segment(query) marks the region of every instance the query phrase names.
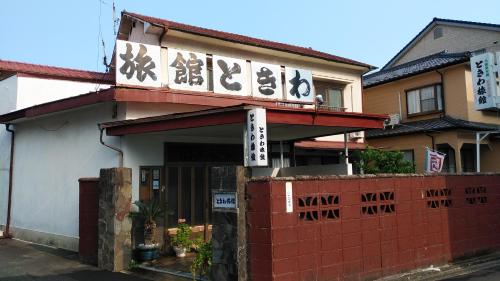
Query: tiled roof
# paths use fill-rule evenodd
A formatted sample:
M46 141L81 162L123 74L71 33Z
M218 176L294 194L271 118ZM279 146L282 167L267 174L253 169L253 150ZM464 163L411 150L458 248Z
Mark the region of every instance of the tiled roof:
M375 69L375 67L364 63L349 59L303 47L265 40L226 32L189 25L162 19L142 15L125 11L124 10L123 15L138 19L142 21L161 26L174 30L205 36L237 43L272 49L276 50L289 52L301 55L318 58L331 61Z
M461 53L450 53L443 52L425 57L390 68L366 75L363 78L363 85L365 88L385 83L421 73L447 66L463 62L469 60L470 54L469 52Z
M35 76L41 76L51 78L82 81L88 82L112 84L114 83L114 77L112 74L108 73L97 72L73 69L26 63L4 60L0 60L0 72L11 72L27 74Z
M453 118L449 116L443 116L443 117L425 120L402 123L393 127L395 128L387 127L384 129L374 129L365 131L366 138L374 138L394 136L421 133L426 133L443 131L457 129L461 129L477 131L491 131L500 130L500 126L498 125L468 121L460 119Z

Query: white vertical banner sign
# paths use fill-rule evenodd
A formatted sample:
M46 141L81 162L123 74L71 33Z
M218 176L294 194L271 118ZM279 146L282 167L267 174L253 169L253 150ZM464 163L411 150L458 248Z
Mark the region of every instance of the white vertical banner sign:
M266 114L266 110L263 108L255 108L249 110L247 114L247 147L246 145L247 153L246 152L247 157L246 166L268 166L267 143L267 133Z
M286 86L285 99L290 101L313 102L314 100L314 92L312 76L312 71L310 70L299 69L291 67L285 67L285 74Z
M150 87L161 87L161 73L160 46L117 40L116 43L116 83L124 85L132 85Z
M436 172L441 172L443 167L444 161L446 155L442 153L426 148L425 169L426 172L431 172L429 173Z
M293 195L292 182L286 182L285 184L286 202L286 212L288 213L292 213L293 211Z
M169 48L167 52L167 55L169 87L173 89L179 89L195 91L208 91L207 67L206 54Z
M250 91L249 83L246 83L247 75L247 67L246 60L219 56L214 54L212 58L213 66L213 78L214 92L217 93L244 96L248 96Z
M269 64L251 61L252 81L252 95L259 98L278 99L283 99L282 79L281 74L281 66L279 65Z
M470 60L472 77L475 105L476 110L480 110L489 108L496 107L495 101L497 94L496 76L494 70L494 57L492 53L486 53L479 55L473 56Z

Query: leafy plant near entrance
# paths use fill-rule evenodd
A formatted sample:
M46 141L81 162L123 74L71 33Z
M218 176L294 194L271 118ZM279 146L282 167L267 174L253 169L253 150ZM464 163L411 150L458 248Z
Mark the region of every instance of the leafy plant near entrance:
M415 173L415 168L414 164L409 161L405 160L402 152L396 151L388 151L373 149L367 147L362 151L356 151L355 155L360 161L356 165L366 174L393 173Z
M196 275L205 276L209 273L212 262L212 245L211 241L207 242L203 242L197 246L198 250L194 260L190 268L193 276L193 280L196 280Z
M184 222L180 221L180 222L177 227L177 231L175 235L171 238L171 243L178 257L183 257L185 256L185 252L189 250L193 244L193 242L191 238L192 231L189 225L188 225Z
M131 216L139 218L144 220L144 245L151 245L156 243L155 238L156 230L157 226L155 220L162 215L164 211L162 209L159 204L158 200L152 200L148 202L143 202L137 201L133 203L140 209L137 213L131 213Z

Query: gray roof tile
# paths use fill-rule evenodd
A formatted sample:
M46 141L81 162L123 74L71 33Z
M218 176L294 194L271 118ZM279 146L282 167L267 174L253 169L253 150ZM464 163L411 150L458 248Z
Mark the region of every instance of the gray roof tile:
M500 126L498 125L468 121L447 116L443 116L443 117L425 120L403 123L396 125L393 127L387 127L384 129L374 129L365 131L366 139L374 138L394 136L412 134L421 133L436 132L457 129L462 129L476 131L491 131L500 130Z
M422 58L381 71L366 75L363 78L363 86L366 88L396 80L443 67L463 62L468 60L470 56L470 52L460 53L449 53L441 52L436 54Z

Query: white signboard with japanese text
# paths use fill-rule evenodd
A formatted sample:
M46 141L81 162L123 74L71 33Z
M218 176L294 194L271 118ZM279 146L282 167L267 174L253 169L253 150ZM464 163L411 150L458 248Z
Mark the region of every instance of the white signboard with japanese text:
M285 67L285 78L286 86L285 99L291 101L310 102L314 102L314 90L312 76L312 72L309 70L300 69L291 67Z
M281 66L279 65L269 64L251 61L252 81L252 95L259 98L278 99L283 99L282 81L281 74Z
M212 207L213 211L236 211L237 207L237 197L236 192L214 190L212 193Z
M232 95L247 96L250 94L249 83L246 83L247 75L247 65L246 60L213 55L212 59L213 69L213 77L214 93L230 94Z
M267 143L267 135L266 112L265 108L255 108L249 110L247 114L247 143L246 147L247 151L245 155L247 156L246 166L268 166Z
M151 45L132 42L127 41L117 40L116 43L116 83L124 85L134 85L150 87L161 87L161 69L160 46Z
M286 203L286 212L288 213L292 213L293 211L293 195L292 182L286 182L285 185Z
M169 87L173 89L181 89L195 91L208 91L207 66L206 54L169 48L167 52L168 73Z
M495 74L493 70L494 65L494 57L492 53L487 53L479 55L473 56L470 60L472 77L475 105L476 110L480 110L489 108L496 107L495 100L497 96L497 91L496 78Z

